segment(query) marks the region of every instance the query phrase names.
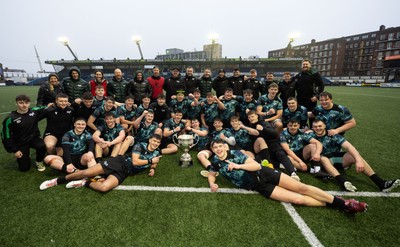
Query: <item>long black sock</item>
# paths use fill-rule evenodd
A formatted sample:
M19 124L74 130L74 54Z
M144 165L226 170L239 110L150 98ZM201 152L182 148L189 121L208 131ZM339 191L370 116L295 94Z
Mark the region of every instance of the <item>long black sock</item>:
M376 174L374 174L369 177L381 190L382 188L382 187L385 181Z
M294 167L292 163L283 150L278 150L275 154L276 158L278 162L282 163L285 168L285 169L289 175L295 172Z
M90 188L90 183L93 182L89 179L88 179L85 184L84 186L88 188Z
M332 203L326 203L327 207L339 208L343 210L346 209L345 202L344 200L335 196L334 195L334 199Z
M66 176L61 176L63 177L59 177L57 180L57 184L64 184L66 181L67 183Z
M61 171L66 173L67 171L67 164L64 163L62 167Z
M346 181L346 179L342 176L344 175L337 175L335 178L336 181L341 185L343 185Z

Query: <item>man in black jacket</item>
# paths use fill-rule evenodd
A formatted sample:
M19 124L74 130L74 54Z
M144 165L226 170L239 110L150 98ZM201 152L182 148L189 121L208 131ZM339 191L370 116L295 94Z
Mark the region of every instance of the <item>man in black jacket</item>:
M311 60L305 59L302 63L302 71L294 77L296 96L299 105L306 107L308 111L312 111L317 104L318 96L320 93L324 91L324 84L321 77L319 73L311 68Z
M229 78L225 76L225 71L224 69L220 69L218 72L218 76L214 79L212 83L212 87L216 92L217 97L224 95L225 91L225 89L229 87Z
M169 105L171 101L171 96L176 95L176 93L179 89L180 90L186 91L186 87L185 82L181 79L179 67L175 67L173 68L172 69L172 74L170 78L166 79L164 84L163 88L166 92L166 99L167 105Z
M253 93L253 97L256 101L258 99L260 95L263 91L263 86L259 80L257 78L257 70L253 69L251 69L250 72L250 78L247 79L244 83L244 89L251 89Z
M183 80L185 83L186 88L186 92L185 95L188 95L193 92L194 89L198 88L199 80L193 75L194 71L193 67L191 66L190 66L186 68L186 74Z
M142 71L137 71L135 76L133 80L128 83L127 88L127 94L131 94L134 98L134 102L137 106L141 104L141 98L144 94L151 95L152 95L153 91L153 90L148 81L144 79Z
M229 87L233 89L233 94L236 95L241 95L243 94L244 86L244 81L247 80L247 77L243 75L240 75L240 71L239 68L234 68L233 71L233 76L229 78Z
M279 96L282 101L283 109L284 109L288 108L287 103L288 98L296 96L294 90L295 84L291 78L290 72L284 72L283 79L278 85L279 85Z
M122 75L122 71L118 68L114 70L114 75L112 79L107 85L107 94L108 96L112 96L115 100L116 101L120 103L124 103L126 95L127 95L127 86L128 82L124 79Z

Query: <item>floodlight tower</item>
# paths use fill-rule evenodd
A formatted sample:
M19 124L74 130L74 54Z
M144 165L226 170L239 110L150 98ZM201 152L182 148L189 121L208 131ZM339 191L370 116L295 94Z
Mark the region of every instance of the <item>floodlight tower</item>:
M69 43L68 38L64 37L60 37L59 39L58 37L59 42L61 43L68 48L71 53L76 61L79 60L76 54L77 53L74 53L69 45Z
M132 36L132 39L136 44L138 47L140 53L141 59L142 60L144 59L140 44L141 40L142 39L138 36L134 36L133 38Z
M298 38L300 34L296 32L294 33L289 34L289 42L286 49L286 57L290 57L291 56L290 52L292 51L292 43Z
M211 41L211 51L210 60L213 60L214 47L215 47L217 39L218 39L219 35L216 33L211 33L210 35L209 33L209 38Z

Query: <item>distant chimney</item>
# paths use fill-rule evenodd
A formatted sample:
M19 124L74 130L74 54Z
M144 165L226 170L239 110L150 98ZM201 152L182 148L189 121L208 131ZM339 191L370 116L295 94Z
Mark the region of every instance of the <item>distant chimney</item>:
M314 39L313 39L311 40L311 44L313 44L317 41Z
M379 31L381 31L385 30L385 25L381 25L379 29Z

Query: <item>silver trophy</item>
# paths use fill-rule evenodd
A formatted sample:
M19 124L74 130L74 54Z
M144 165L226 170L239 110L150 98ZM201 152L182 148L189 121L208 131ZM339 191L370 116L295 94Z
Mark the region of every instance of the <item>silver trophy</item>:
M193 135L187 134L179 135L178 137L176 133L173 137L173 140L174 144L181 148L184 152L181 156L180 159L180 166L185 168L190 166L193 165L193 162L190 154L188 153L191 148L197 144L199 140L199 136L195 134Z

